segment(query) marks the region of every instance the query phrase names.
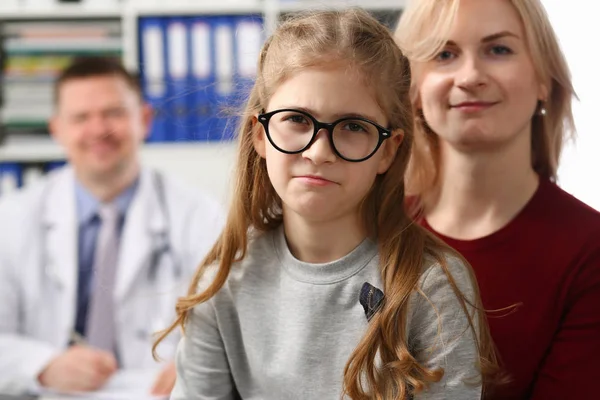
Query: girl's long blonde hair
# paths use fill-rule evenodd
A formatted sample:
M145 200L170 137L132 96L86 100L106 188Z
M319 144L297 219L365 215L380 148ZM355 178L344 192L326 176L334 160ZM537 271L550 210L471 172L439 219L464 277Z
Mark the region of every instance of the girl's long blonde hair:
M361 204L361 215L368 234L378 242L381 272L386 300L382 308L371 320L366 333L350 357L344 372L344 394L353 399L405 399L441 378L443 371L428 369L414 358L408 349L406 332L408 299L418 288L419 279L423 271L426 256L435 258L446 274L462 305L477 339L480 357L479 364L484 375L493 370L497 365L484 313L478 312L472 321L472 308L459 290L447 268L446 257L452 251L412 221L404 210L404 177L413 141L412 107L409 95L410 81L409 65L387 29L364 11L353 9L342 11L323 11L300 15L283 22L266 42L260 54L257 77L243 115L239 132L239 150L234 193L226 225L217 242L201 264L191 283L188 296L180 299L176 307L177 319L168 329L162 332L155 346L178 326L185 328L186 317L193 307L208 300L222 288L234 264L246 256L250 231L271 231L282 223L281 201L270 182L265 162L254 149L253 140L259 129L254 117L265 109L271 96L280 84L301 69L328 67L334 63L358 69L367 84L374 89L378 102L390 122L390 128L404 130L404 138L388 171L378 176L370 192ZM218 263L217 275L205 291L197 292L198 285L207 267ZM481 310L478 291L474 309Z
M522 20L527 45L537 77L549 89L548 97L543 106L546 111L545 116L536 111L532 118L531 155L533 168L540 177L556 181L561 152L566 141L574 137L575 130L572 112L571 102L575 95L568 66L550 22L540 0L509 0ZM419 75L419 64L433 59L444 47L457 16L460 0L412 0L404 10L395 33L395 37L403 52L411 62L414 74ZM434 192L439 183L440 159L439 138L428 126L422 114L415 108L415 143L411 161L406 178L409 193L421 199ZM418 98L418 78L413 80L411 94L414 105Z

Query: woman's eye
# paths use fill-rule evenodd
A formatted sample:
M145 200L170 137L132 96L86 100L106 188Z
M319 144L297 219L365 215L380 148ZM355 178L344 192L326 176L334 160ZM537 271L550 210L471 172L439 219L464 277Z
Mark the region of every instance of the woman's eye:
M454 53L448 50L444 50L442 51L436 55L435 60L440 61L446 61L451 59L455 56Z
M500 55L511 54L513 53L511 49L505 46L499 45L495 45L490 48L490 52L495 55Z

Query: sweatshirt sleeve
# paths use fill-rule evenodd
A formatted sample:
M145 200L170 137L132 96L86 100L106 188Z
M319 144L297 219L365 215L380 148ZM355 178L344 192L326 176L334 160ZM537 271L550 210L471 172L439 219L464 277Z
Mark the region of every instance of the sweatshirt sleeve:
M477 366L478 356L476 337L471 328L467 317L445 273L439 264L436 263L425 271L420 281L421 293L413 294L408 333L409 346L413 355L423 365L430 369L443 369L443 376L440 381L432 384L425 390L415 395L415 400L463 400L480 399L482 391L480 371ZM470 303L474 304L475 291L466 266L458 258L447 258L447 266L459 289ZM475 309L467 304L468 310L472 317L476 329L478 329Z
M233 400L238 398L236 389L230 371L229 362L219 326L213 297L207 301L197 305L189 312L185 324L185 332L182 336L178 346L175 359L177 375L175 386L171 394L170 400ZM215 271L211 268L205 274L198 287L199 292L205 289L212 280Z
M588 398L598 391L598 379L600 375L600 316L600 263L600 234L591 240L593 244L587 256L582 258L581 264L568 287L567 300L563 307L562 319L538 373L532 389L531 400L542 400L576 398Z

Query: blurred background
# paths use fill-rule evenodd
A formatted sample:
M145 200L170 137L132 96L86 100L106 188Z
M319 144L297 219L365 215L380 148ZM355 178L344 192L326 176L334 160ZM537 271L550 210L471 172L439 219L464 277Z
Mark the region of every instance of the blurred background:
M332 7L362 6L393 30L401 14L405 0L144 0L0 0L0 196L19 187L30 184L65 161L62 151L49 137L46 124L52 112L52 84L57 73L75 57L88 54L107 55L122 59L126 66L139 74L144 94L156 111L155 123L142 153L144 163L177 175L187 183L204 189L226 203L235 149L232 139L237 121L235 116L255 76L258 53L263 41L280 19L299 10ZM600 37L600 28L591 9L593 2L581 0L543 0L570 64L580 101L574 104L578 140L566 149L559 175L559 185L596 209L600 209L600 154L600 137L596 120L600 79L591 55L593 51L588 44Z

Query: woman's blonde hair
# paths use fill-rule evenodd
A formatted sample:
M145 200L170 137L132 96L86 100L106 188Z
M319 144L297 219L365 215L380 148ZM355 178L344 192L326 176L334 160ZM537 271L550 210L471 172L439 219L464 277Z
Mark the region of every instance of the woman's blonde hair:
M572 98L576 97L572 84L569 69L552 27L540 0L509 0L522 20L526 42L538 79L548 88L548 99L541 104L546 110L545 116L537 111L532 117L531 151L533 169L543 178L555 181L562 148L568 138L573 137L575 132L571 104ZM395 33L396 40L404 53L411 62L414 76L419 74L419 64L433 59L444 47L457 16L460 0L411 0L404 11ZM415 143L412 155L412 161L407 174L407 187L410 194L419 197L427 196L437 187L440 168L439 138L428 126L421 112L415 108ZM414 105L418 98L418 78L413 80L412 97Z
M243 115L239 132L239 149L235 188L226 225L217 242L202 263L194 277L187 297L179 299L176 309L178 318L160 337L155 346L177 326L185 327L186 318L193 307L210 299L225 283L233 264L243 259L247 251L250 231L271 231L282 223L281 200L270 183L264 159L256 152L253 144L259 128L255 116L265 109L271 97L280 84L297 72L309 68L327 68L333 65L356 69L373 91L380 106L388 118L390 128L404 130L404 138L388 171L378 176L373 186L361 205L361 215L368 234L378 242L381 272L386 300L383 306L371 320L366 333L350 357L344 372L344 394L354 399L405 399L441 378L443 371L430 369L419 363L411 354L408 347L406 327L408 299L417 288L427 256L435 258L445 272L460 301L478 341L481 367L484 371L491 370L496 364L485 317L480 311L472 321L472 306L481 310L480 302L470 305L459 290L447 267L445 256L452 251L412 221L404 210L404 176L412 146L413 126L410 96L410 69L407 61L394 41L390 31L364 11L353 9L342 11L322 11L296 16L282 23L265 44L260 54L257 77ZM207 267L218 264L215 278L207 289L198 294L197 287ZM382 367L375 366L380 360Z

